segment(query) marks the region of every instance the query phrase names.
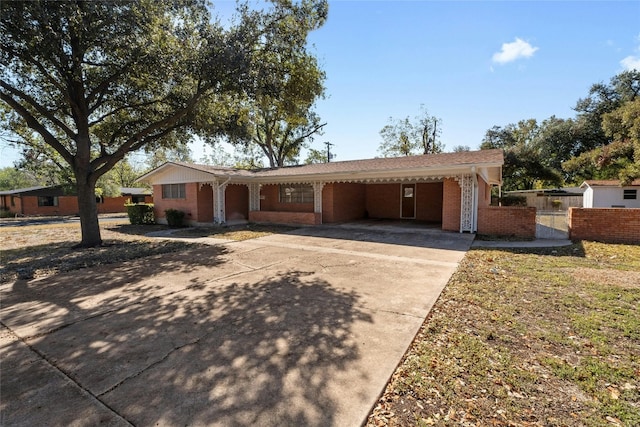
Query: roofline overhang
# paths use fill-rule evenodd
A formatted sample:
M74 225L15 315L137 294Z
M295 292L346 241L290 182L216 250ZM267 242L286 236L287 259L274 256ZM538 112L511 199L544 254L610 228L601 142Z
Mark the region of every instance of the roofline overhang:
M353 182L430 179L440 179L468 173L478 173L493 168L500 168L500 178L496 180L491 180L488 173L481 174L482 178L491 185L502 185L502 163L497 162L487 163L472 163L435 167L400 168L362 171L358 170L350 171L315 173L297 174L284 174L273 173L273 169L265 172L269 175L262 175L260 171L255 171L245 175L237 175L223 171L206 171L200 168L172 162L167 162L162 165L136 179L135 182L144 182L151 183L150 178L168 168L175 167L188 169L211 176L212 180L226 180L230 183L245 184L252 183L267 184L319 182Z

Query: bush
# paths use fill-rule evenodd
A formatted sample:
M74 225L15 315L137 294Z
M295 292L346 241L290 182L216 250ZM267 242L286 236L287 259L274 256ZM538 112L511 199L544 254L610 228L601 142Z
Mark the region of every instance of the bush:
M165 216L167 220L168 225L173 228L179 228L184 226L185 212L174 209L168 209L163 212L165 212Z
M130 223L135 225L146 224L154 224L155 222L154 212L153 208L154 204L137 203L139 204L125 204L127 211Z
M527 205L527 201L525 196L509 195L508 195L501 197L500 202L502 206L521 206L526 207Z
M4 208L0 208L0 218L9 218L14 216L14 215L9 209L2 207Z

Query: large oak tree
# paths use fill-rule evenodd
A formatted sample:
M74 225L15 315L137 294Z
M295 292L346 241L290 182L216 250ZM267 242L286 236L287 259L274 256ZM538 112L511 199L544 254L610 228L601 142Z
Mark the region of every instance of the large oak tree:
M143 149L151 153L158 148L175 148L187 143L195 132L201 131L210 136L227 132L235 126L237 114L228 107L253 90L255 78L251 71L255 49L269 29L294 16L302 20L300 6L286 0L274 0L277 7L257 12L241 6L238 20L225 27L212 20L204 0L70 1L1 1L0 7L0 108L4 119L1 124L12 142L43 152L49 149L72 169L78 198L82 233L81 247L101 245L95 195L96 182L130 152Z

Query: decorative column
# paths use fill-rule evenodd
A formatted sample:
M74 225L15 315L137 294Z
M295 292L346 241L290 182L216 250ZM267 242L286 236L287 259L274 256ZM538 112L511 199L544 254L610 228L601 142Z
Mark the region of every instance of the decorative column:
M461 188L461 204L460 227L460 232L473 232L473 222L474 214L473 210L474 190L473 180L471 174L462 174L458 182Z
M249 192L249 211L260 211L260 183L251 183L247 184Z
M314 196L314 212L322 214L322 191L325 184L324 182L314 182L313 184Z
M214 192L214 223L219 224L224 224L226 221L226 213L225 196L226 188L229 182L228 178L225 182L221 183L217 180L212 187Z

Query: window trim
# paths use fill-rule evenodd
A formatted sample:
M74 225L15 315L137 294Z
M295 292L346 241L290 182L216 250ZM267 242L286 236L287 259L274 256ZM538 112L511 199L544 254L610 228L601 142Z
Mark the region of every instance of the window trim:
M38 207L57 207L59 204L58 196L38 196Z
M186 199L186 185L183 183L179 184L162 184L162 199Z
M638 190L636 189L624 189L623 192L623 200L637 200L637 196Z
M314 190L312 185L308 184L279 184L279 202L283 204L314 204ZM287 190L291 190L288 193Z

